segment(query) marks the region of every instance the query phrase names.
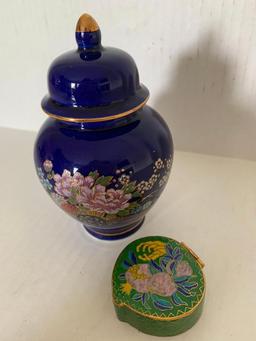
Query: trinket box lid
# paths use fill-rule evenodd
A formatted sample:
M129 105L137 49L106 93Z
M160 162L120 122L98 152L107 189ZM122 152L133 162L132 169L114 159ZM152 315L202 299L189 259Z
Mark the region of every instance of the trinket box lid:
M202 270L204 264L194 252L183 243L166 237L156 236L138 239L129 244L120 254L115 264L112 279L113 301L117 315L120 320L128 323L145 333L158 336L169 336L181 333L192 327L200 317L202 310L205 293L205 279Z
M49 94L42 99L42 108L48 115L60 120L84 122L95 122L109 120L125 116L141 108L146 102L149 96L149 92L147 88L140 83L138 71L135 63L131 56L125 52L119 49L110 47L103 47L101 44L101 31L96 21L89 14L83 14L79 19L76 28L76 33L77 49L65 53L56 58L52 63L48 72L48 88Z

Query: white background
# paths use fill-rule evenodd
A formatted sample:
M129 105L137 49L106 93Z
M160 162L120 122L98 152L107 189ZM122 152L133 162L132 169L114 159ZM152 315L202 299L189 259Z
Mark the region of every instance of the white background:
M40 108L40 102L47 90L46 85L47 70L53 58L65 51L75 47L74 33L76 22L81 13L88 12L95 17L101 28L103 39L103 44L122 48L133 56L138 66L141 80L151 91L150 104L160 111L167 121L173 133L176 149L244 158L256 160L255 136L256 126L255 99L256 81L256 1L250 0L125 0L96 0L92 1L78 0L15 0L1 1L0 20L0 126L37 131L45 118Z

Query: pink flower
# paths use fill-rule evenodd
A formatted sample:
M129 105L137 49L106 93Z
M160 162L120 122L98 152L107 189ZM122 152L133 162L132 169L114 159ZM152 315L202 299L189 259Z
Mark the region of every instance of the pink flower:
M55 191L59 194L65 197L70 197L72 194L72 190L76 190L83 185L84 179L83 175L82 175L78 172L76 172L72 177L70 172L66 170L64 170L61 177L58 173L54 175L55 187Z
M119 190L109 189L106 193L106 202L104 208L105 212L112 214L114 214L121 210L122 210L128 207L129 205L128 201L131 199L132 195L129 193L130 194L125 194L123 190Z
M123 190L119 190L111 189L106 190L105 186L99 184L95 185L95 181L93 177L89 176L84 177L83 175L77 172L72 176L68 170L64 170L62 175L56 174L54 176L55 186L54 188L56 193L66 198L72 197L73 200L75 200L75 204L79 204L83 206L88 210L111 214L115 214L121 210L126 209L129 205L129 201L133 195L129 194L125 194Z
M92 188L92 187L94 184L94 179L90 176L86 176L85 178L84 176L83 186L90 188Z
M76 198L79 203L83 204L83 206L90 210L100 211L99 212L103 211L102 207L104 206L105 196L105 187L101 185L97 185L91 188L86 186L81 187L81 189L80 193Z
M182 261L178 262L178 263L176 267L176 275L177 277L190 276L192 275L192 269L188 263L187 261Z
M149 284L149 280L152 276L149 270L149 265L147 264L138 264L129 268L125 274L126 280L129 284L139 292L141 293L145 293L149 291L148 284Z
M93 191L94 179L90 176L86 176L88 177L84 177L82 185L77 192L76 197L77 202L82 204L88 202L88 195L89 197L92 193ZM97 187L96 185L95 187ZM102 185L101 187L103 187ZM98 187L97 189L99 189ZM101 190L102 192L102 189Z
M136 264L131 267L126 271L125 276L127 282L138 292L143 293L150 292L162 296L171 296L176 290L176 286L171 275L165 272L160 272L152 275L149 269L149 264Z
M52 171L53 165L52 161L48 160L45 160L43 164L43 169L44 167L45 172L47 172L47 173Z
M80 193L76 196L76 200L89 210L93 210L105 213L114 214L123 209L127 208L129 205L128 201L131 199L131 194L126 194L121 190L108 189L107 192L105 187L101 185L97 185L92 187L85 186L81 187Z
M149 290L154 293L163 296L170 296L176 291L176 287L174 282L170 274L164 272L160 272L153 275L149 281L148 287L149 285Z
M76 216L78 212L78 208L77 207L66 202L65 202L61 204L61 208L71 215L74 216Z

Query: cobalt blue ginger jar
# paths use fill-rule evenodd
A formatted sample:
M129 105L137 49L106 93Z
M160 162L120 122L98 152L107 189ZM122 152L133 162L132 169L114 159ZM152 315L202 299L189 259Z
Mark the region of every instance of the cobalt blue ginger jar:
M125 237L136 231L143 223L145 215L157 200L166 185L171 170L173 155L173 147L172 138L167 125L158 113L146 104L149 97L149 90L140 83L137 67L131 56L122 50L101 45L101 34L98 24L89 14L83 14L77 23L76 32L77 49L63 54L54 60L49 69L48 76L48 84L49 94L42 99L42 107L48 117L38 133L34 149L35 166L40 180L45 189L56 204L83 224L86 230L94 236L103 239L116 239Z

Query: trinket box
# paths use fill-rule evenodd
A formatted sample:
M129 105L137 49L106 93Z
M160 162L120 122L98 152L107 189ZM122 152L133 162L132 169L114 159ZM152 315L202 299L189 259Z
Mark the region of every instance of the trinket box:
M183 332L192 327L198 320L202 312L205 294L205 279L202 270L204 264L192 250L184 244L169 238L157 236L138 239L129 244L120 254L115 264L112 279L113 301L117 316L120 320L128 323L139 330L145 333L158 336L172 336Z
M41 183L51 198L60 208L83 224L86 230L94 236L103 239L116 239L125 237L134 232L142 225L145 215L154 204L164 189L170 173L173 157L173 144L169 128L159 114L146 103L149 97L149 91L140 81L136 64L130 55L120 49L101 46L101 32L97 23L89 14L83 14L78 21L75 33L77 48L61 55L51 63L48 73L48 94L42 99L42 108L48 116L38 134L34 149L34 158L36 170Z

